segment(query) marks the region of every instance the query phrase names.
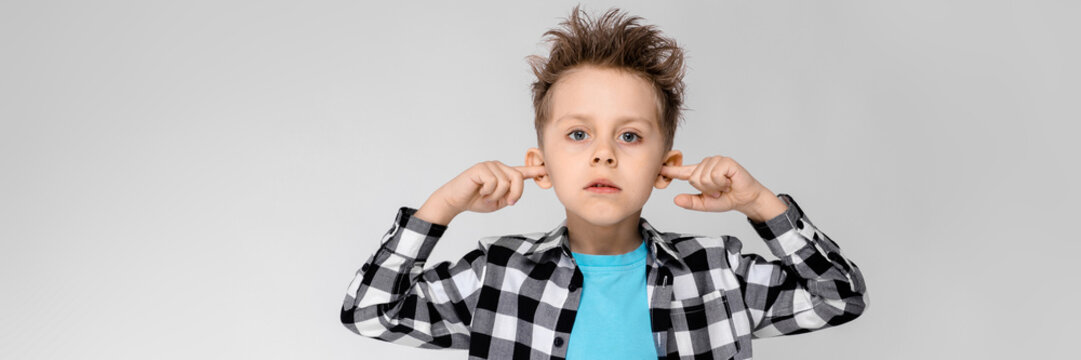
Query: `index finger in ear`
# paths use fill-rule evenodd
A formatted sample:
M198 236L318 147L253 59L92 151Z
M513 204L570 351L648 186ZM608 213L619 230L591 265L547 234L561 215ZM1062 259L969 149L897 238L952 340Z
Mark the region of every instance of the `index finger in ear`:
M697 166L698 165L676 166L662 166L660 174L668 177L683 180L687 180L693 172Z
M522 174L524 178L535 178L542 175L546 175L546 170L544 166L516 166L513 168Z

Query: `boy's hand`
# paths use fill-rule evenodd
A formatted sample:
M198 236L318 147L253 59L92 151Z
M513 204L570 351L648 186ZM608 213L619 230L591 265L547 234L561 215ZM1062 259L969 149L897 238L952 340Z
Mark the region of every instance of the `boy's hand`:
M686 181L703 193L697 194L678 194L674 200L677 205L687 209L712 212L723 212L735 210L745 214L753 220L762 221L783 213L787 206L769 190L762 185L732 158L721 156L712 156L704 159L699 164L684 166L662 166L660 175Z
M466 211L485 213L498 210L506 206L515 204L522 195L525 178L534 178L547 174L544 166L508 166L498 161L487 161L476 164L463 172L435 191L415 215L429 222L446 225L457 215Z

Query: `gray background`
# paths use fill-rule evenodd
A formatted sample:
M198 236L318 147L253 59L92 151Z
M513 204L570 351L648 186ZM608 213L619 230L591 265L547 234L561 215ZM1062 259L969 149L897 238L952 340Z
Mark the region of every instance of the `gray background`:
M575 2L378 4L356 2L110 1L7 2L0 7L0 358L338 358L465 358L466 352L413 349L359 337L339 325L338 310L352 274L374 251L400 205L419 206L433 190L472 164L489 159L520 165L527 147L535 146L525 56L544 52L540 35L567 14ZM774 192L792 194L815 222L862 268L872 300L867 314L848 325L811 334L756 341L756 356L763 359L1007 358L1064 355L1077 332L1077 210L1076 124L1081 96L1077 1L723 1L620 4L677 39L688 50L687 115L675 143L691 163L713 154L733 157ZM460 215L434 253L433 261L458 259L482 236L548 230L564 217L555 195L530 183L520 204L496 213ZM740 213L692 213L672 205L672 196L692 189L683 183L655 193L643 213L659 230L738 236L751 252L769 253ZM609 2L586 3L592 13L610 7Z

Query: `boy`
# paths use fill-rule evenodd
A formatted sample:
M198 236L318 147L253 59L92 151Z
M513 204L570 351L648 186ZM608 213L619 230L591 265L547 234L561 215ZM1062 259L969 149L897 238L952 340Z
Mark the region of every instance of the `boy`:
M652 26L643 26L613 9L594 21L575 8L562 29L550 29L552 48L549 58L530 57L537 78L533 90L538 147L527 149L525 166L511 167L496 161L477 163L435 191L419 209L401 207L379 250L361 267L349 287L340 319L353 333L416 347L469 349L469 358L560 359L664 359L750 359L752 338L803 333L848 322L863 313L866 290L859 268L841 255L836 244L814 226L789 195L772 193L730 157L712 156L695 165L683 166L681 151L671 149L682 102L683 51ZM518 202L527 178L544 189L552 188L566 209L566 220L550 232L486 238L456 263L443 262L425 269L425 261L452 219L463 211L490 212ZM707 237L657 231L640 214L654 187L664 189L674 179L689 181L701 194L679 194L673 201L685 209L714 212L741 211L779 260L769 261L758 255L741 253L741 241L731 236Z

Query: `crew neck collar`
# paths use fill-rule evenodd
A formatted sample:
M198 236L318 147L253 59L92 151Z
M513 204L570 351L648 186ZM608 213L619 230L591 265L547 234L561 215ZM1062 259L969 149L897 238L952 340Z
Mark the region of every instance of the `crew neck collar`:
M647 254L646 241L643 240L636 249L624 254L606 255L586 254L574 252L571 253L578 265L583 266L601 266L605 267L614 266L622 266L634 264L645 259Z

